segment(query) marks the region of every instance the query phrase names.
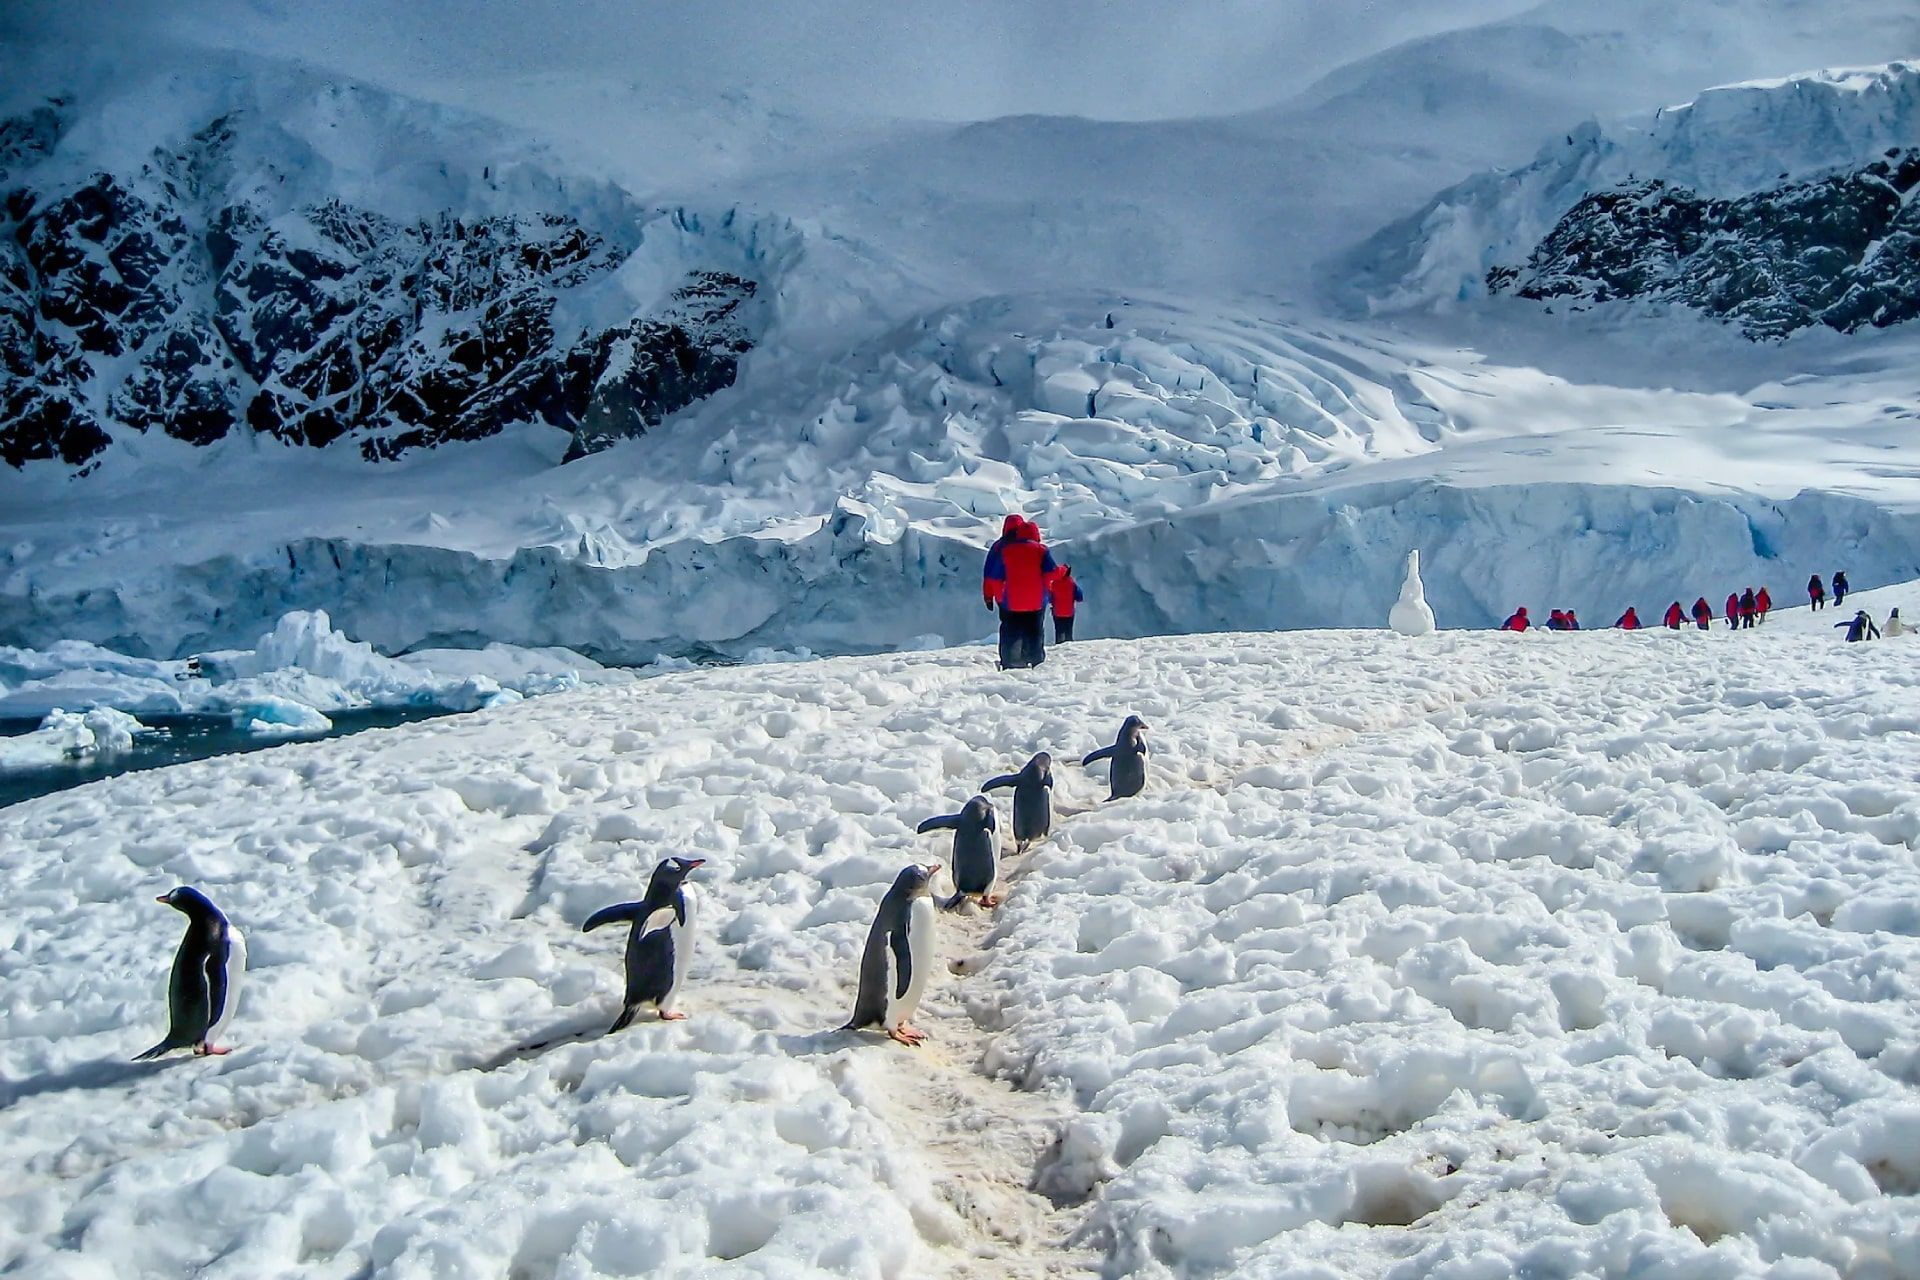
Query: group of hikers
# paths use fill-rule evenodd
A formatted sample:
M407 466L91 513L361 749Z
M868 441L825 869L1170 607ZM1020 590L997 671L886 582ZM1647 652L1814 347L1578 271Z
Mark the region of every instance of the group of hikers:
M1049 607L1054 614L1054 643L1071 641L1076 605L1085 598L1068 564L1057 564L1043 541L1037 524L1015 513L1005 517L1001 536L989 547L983 572L983 597L987 610L999 609L999 664L1002 669L1034 668L1045 662L1044 617Z
M1749 588L1728 594L1723 615L1730 629L1746 629L1765 622L1773 603L1767 587ZM1678 600L1671 603L1661 621L1667 629L1682 630L1690 618L1697 630L1708 631L1717 619L1711 604L1703 595L1687 611ZM1835 626L1847 630L1846 641L1902 635L1906 629L1895 608L1883 630L1875 625L1864 609L1857 612L1854 618ZM1545 628L1551 630L1580 630L1577 617L1572 609L1554 609ZM1523 605L1501 624L1502 631L1527 631L1534 625ZM1811 609L1818 610L1827 602L1827 591L1818 575L1811 576L1807 589ZM1836 606L1843 602L1851 587L1843 570L1832 574L1832 601ZM1643 628L1636 609L1630 606L1613 625L1615 629L1638 630Z

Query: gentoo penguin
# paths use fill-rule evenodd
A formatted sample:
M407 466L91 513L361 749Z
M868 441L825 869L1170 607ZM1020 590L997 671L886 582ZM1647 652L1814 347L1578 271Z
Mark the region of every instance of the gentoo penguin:
M936 916L930 895L932 880L941 868L939 863L905 866L883 898L867 938L860 965L858 989L852 1017L842 1030L857 1030L879 1025L891 1039L910 1045L919 1045L927 1036L909 1026L935 964Z
M169 1024L165 1039L133 1060L140 1061L154 1058L175 1049L191 1047L195 1055L224 1055L230 1051L214 1042L232 1020L246 966L246 948L243 936L202 892L183 885L156 899L188 916L188 925L175 957L168 985Z
M593 913L582 926L583 933L617 921L633 921L625 956L626 987L623 1008L609 1030L609 1035L628 1026L645 1003L654 1004L661 1020L683 1020L687 1015L673 1010L674 1001L683 984L690 965L697 900L695 888L684 880L704 859L669 857L655 867L644 900L613 905Z
M1094 751L1083 758L1083 766L1092 764L1102 759L1111 759L1110 785L1111 789L1110 800L1134 796L1143 789L1145 781L1145 759L1149 751L1145 733L1147 726L1138 715L1129 715L1123 723L1113 745Z
M941 905L949 911L958 908L964 899L972 897L988 908L998 905L999 899L992 891L997 877L998 838L996 813L990 801L984 795L975 795L958 813L928 819L919 825L917 832L922 834L939 829L954 829L952 873L957 893Z
M983 793L1006 787L1013 787L1013 831L1018 852L1024 852L1029 844L1046 837L1050 830L1052 774L1051 770L1052 756L1044 751L1034 755L1018 773L998 776L987 781L981 788Z

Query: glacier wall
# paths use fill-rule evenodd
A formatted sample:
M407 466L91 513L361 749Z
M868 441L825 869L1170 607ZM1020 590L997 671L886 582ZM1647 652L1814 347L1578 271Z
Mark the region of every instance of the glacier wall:
M1515 606L1576 608L1588 628L1608 625L1628 603L1655 619L1669 601L1705 595L1717 608L1729 590L1766 583L1782 606L1798 602L1807 574L1845 568L1858 587L1920 577L1920 513L1815 490L1785 500L1622 485L1558 483L1469 487L1424 481L1353 485L1226 502L1056 545L1086 588L1082 637L1384 625L1407 550L1419 548L1429 600L1442 627L1491 627ZM663 654L738 656L763 645L837 653L890 650L936 634L951 644L984 637L994 626L978 595L979 546L917 526L876 528L849 502L803 535L676 540L620 566L595 563L589 546L524 548L503 559L436 547L319 538L129 573L119 584L62 590L34 581L12 550L0 551L0 642L40 648L73 637L141 656L168 657L241 646L291 609L325 609L344 630L388 652L499 641L531 647L563 645L607 662L643 663Z

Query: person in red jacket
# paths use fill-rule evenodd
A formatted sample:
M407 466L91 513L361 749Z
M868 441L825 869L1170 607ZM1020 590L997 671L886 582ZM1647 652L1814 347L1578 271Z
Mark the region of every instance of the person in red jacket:
M1003 551L1006 544L1019 538L1025 523L1023 517L1015 513L1006 516L1003 522L1002 533L989 547L983 573L983 598L988 612L994 611L1004 588L1005 575L1003 560ZM1002 608L998 649L1001 670L1012 666L1015 635Z
M1692 615L1698 629L1704 631L1709 630L1714 617L1710 606L1704 597L1698 597L1692 609Z
M1501 624L1500 630L1507 631L1522 632L1527 631L1530 625L1526 608L1522 605L1510 617Z
M1054 620L1055 644L1071 641L1073 637L1073 626L1077 603L1084 599L1084 594L1073 577L1070 565L1062 564L1049 587L1049 592Z
M1823 607L1825 600L1826 592L1819 575L1815 574L1810 577L1807 588L1811 609L1816 611Z
M1756 608L1759 621L1763 624L1771 607L1771 597L1766 587L1762 586L1756 594Z
M1018 516L1008 517L1014 536L1004 537L990 549L983 573L983 591L990 605L998 605L1001 619L1001 665L1003 669L1034 668L1045 661L1043 625L1049 587L1058 569L1049 551L1039 539L1037 525Z
M1739 593L1734 591L1726 598L1724 615L1729 624L1729 629L1737 629L1739 625L1741 603Z
M1684 621L1684 615L1681 604L1677 600L1672 603L1664 616L1664 624L1668 629L1680 630Z
M1635 607L1630 606L1614 625L1615 629L1634 630L1642 629Z

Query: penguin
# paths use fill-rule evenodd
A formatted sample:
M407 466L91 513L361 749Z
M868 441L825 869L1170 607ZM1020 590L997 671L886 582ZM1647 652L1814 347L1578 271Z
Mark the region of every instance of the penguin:
M231 1050L214 1043L231 1023L248 959L243 935L205 895L190 886L180 886L155 899L188 916L187 930L177 950L168 985L169 1026L165 1038L133 1061L150 1060L175 1049L191 1047L195 1056L227 1054Z
M1031 843L1043 839L1049 834L1051 821L1052 756L1044 751L1034 755L1018 773L997 776L981 786L982 793L1009 787L1014 788L1013 807L1013 831L1016 842L1016 851L1024 853Z
M1109 801L1139 794L1145 783L1145 760L1149 750L1145 734L1147 726L1138 715L1129 715L1123 723L1113 745L1095 751L1082 758L1083 767L1104 759L1111 759Z
M942 867L937 863L905 866L883 898L867 938L860 965L857 994L852 1016L841 1030L856 1030L880 1026L890 1039L915 1047L928 1037L910 1026L935 963L937 918L930 895L933 878Z
M603 925L621 921L633 921L625 955L626 988L622 1010L607 1033L618 1032L631 1023L643 1004L653 1003L662 1021L683 1020L687 1015L672 1008L690 966L698 894L685 878L706 860L672 857L662 860L653 871L645 897L640 901L611 905L593 913L582 926L582 932L590 932Z
M958 813L927 819L916 830L921 834L940 829L954 829L952 873L957 892L941 905L947 910L957 909L966 898L973 898L989 909L998 905L999 899L992 891L997 877L997 857L998 851L997 816L991 802L983 795L975 795Z

